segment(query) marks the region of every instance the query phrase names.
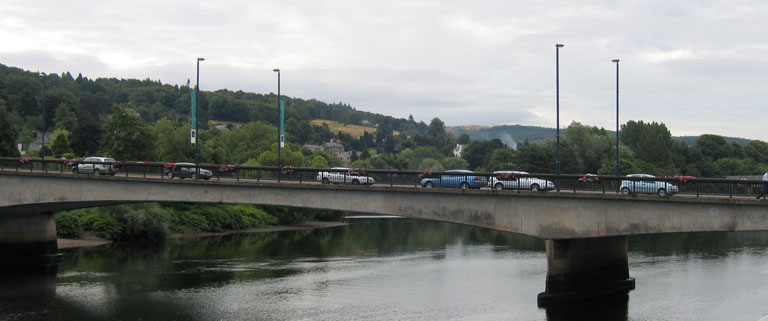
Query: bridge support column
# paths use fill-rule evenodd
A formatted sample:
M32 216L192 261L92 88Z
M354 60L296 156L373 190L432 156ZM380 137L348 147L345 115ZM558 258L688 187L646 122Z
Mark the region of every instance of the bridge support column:
M53 212L28 212L24 213L0 213L0 270L7 271L28 271L33 270L48 271L56 269L61 256L58 252L55 221Z
M629 273L627 253L627 236L614 237L554 240L545 240L548 266L546 281L546 290L538 295L538 306L544 306L557 303L577 301L616 292L625 292L635 288L635 279L629 277Z

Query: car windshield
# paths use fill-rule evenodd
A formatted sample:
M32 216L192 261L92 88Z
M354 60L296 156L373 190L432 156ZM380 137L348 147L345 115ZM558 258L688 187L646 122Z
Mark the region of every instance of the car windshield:
M111 158L106 158L105 157L104 162L115 162L115 160Z

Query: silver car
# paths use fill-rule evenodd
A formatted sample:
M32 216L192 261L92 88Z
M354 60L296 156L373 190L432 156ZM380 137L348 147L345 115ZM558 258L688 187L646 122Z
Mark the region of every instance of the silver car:
M668 182L663 181L645 180L633 180L630 179L626 180L622 180L620 187L621 194L643 193L650 194L657 194L660 196L670 196L678 192L678 187ZM647 179L654 178L656 176L648 174L628 174L627 178L643 178Z
M555 188L555 184L548 180L527 176L521 177L518 175L529 175L529 172L519 171L495 171L488 185L495 190L514 189L522 189L534 191L547 191Z
M371 185L375 183L375 180L371 177L363 175L352 169L343 167L334 167L332 171L323 171L319 172L316 179L324 184L350 184L355 185L366 184Z
M78 163L72 170L74 174L78 174L85 173L83 174L106 175L114 175L117 173L117 169L113 167L114 159L106 157L87 157L81 162L91 162L89 163ZM92 164L94 163L102 163L100 164Z

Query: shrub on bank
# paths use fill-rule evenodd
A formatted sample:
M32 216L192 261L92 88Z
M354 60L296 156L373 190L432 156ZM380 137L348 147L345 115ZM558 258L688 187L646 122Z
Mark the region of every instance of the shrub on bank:
M81 237L84 232L89 232L101 237L116 241L133 241L156 242L165 240L170 232L180 233L197 232L220 232L226 230L236 230L280 224L293 224L315 219L328 219L338 216L339 212L279 207L262 207L245 204L234 205L226 204L189 204L185 203L169 204L146 203L83 209L61 212L56 215L57 233L59 237Z
M83 228L77 216L69 211L59 212L55 217L56 229L59 236L67 238L77 238L81 237L83 232Z

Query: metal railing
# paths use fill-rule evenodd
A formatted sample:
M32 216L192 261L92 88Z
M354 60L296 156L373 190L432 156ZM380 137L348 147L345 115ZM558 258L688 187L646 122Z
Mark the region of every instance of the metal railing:
M668 177L635 177L607 175L592 175L505 173L481 173L444 171L434 172L389 169L305 168L284 167L280 169L274 166L249 166L210 164L200 164L200 168L211 171L211 176L197 178L206 181L244 181L277 183L280 170L280 183L293 184L332 184L359 185L363 189L371 186L457 188L493 190L497 192L543 191L553 192L557 190L556 182L560 182L560 193L596 193L655 194L665 198L674 195L685 195L699 197L755 197L768 182L760 180L709 178L696 178L684 176ZM0 171L34 172L64 175L95 175L94 171L88 170L89 166L99 166L101 176L138 177L160 179L194 179L190 173L195 173L194 166L174 163L127 161L118 161L113 163L87 162L80 160L21 158L0 157Z

